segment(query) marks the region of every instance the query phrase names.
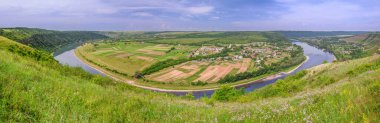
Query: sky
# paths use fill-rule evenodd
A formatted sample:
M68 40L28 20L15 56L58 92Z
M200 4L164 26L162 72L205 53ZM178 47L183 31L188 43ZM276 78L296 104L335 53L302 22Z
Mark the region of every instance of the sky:
M0 27L30 27L59 30L75 30L124 31L213 31L271 31L276 30L321 31L380 31L380 0L0 0Z

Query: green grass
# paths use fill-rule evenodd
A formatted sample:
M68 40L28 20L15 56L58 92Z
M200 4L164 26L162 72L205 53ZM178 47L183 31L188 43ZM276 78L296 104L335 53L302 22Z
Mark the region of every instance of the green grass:
M222 91L211 99L191 100L186 97L177 97L161 93L147 91L121 83L113 81L108 78L89 74L78 68L72 68L49 62L37 61L33 58L12 53L7 50L8 46L15 43L5 38L0 37L0 83L0 122L309 122L379 122L380 113L380 80L379 56L374 56L357 60L325 64L286 78L282 82L278 82L242 96L239 91ZM217 101L222 95L228 95L234 98L226 97L226 102ZM335 80L326 83L324 79L316 79L321 76ZM24 50L34 50L30 48ZM224 90L232 90L228 88Z

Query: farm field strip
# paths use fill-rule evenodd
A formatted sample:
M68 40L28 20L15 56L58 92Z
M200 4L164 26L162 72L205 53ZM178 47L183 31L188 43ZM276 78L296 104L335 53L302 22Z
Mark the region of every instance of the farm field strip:
M172 82L184 80L187 80L192 77L191 82L203 81L202 82L214 83L228 74L235 74L239 73L244 72L249 69L248 68L250 64L251 60L252 59L246 58L245 58L240 61L235 61L235 63L225 62L221 62L213 63L209 62L191 61L169 68L160 71L148 76L147 78L155 81L164 82ZM203 68L203 71L200 70Z
M87 44L80 47L79 50L82 54L86 56L86 58L112 69L125 73L129 75L133 75L136 71L140 71L145 68L160 60L173 59L187 57L190 50L198 48L194 46L180 46L161 44L144 43L136 42L117 42L115 43L107 43ZM177 48L171 52L167 53L173 46Z
M151 78L156 81L165 82L171 82L176 81L181 79L185 79L193 75L199 71L200 69L200 65L205 64L203 63L199 63L190 61L190 64L189 62L183 63L179 65L175 66L171 68L165 69L161 71L151 75L147 78Z
M225 76L233 70L233 68L240 68L241 64L242 63L234 63L236 64L226 63L228 64L213 65L208 67L205 71L201 73L199 78L194 81L211 82L216 82L221 78Z

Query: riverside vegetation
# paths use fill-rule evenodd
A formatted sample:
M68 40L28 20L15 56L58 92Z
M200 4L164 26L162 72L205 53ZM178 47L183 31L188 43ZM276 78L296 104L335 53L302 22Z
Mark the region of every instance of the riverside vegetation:
M54 59L46 53L34 49L3 37L0 37L0 82L0 121L5 122L106 122L379 122L380 113L380 90L380 57L376 55L343 62L327 63L295 74L273 84L248 93L225 86L215 92L211 98L203 98L194 101L191 93L184 97L178 97L167 94L152 92L114 81L108 78L89 74L78 68L73 68L50 61Z

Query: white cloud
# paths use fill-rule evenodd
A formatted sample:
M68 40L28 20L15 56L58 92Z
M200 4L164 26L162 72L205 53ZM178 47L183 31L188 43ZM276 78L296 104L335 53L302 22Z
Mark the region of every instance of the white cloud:
M205 5L203 6L194 6L185 4L182 2L170 0L157 0L153 1L147 0L137 0L112 1L92 0L48 0L41 2L41 0L1 0L0 8L0 12L4 12L7 11L16 13L29 15L34 14L44 15L53 13L55 14L70 15L74 16L78 15L82 16L98 14L115 14L119 12L128 12L132 14L138 11L142 12L147 11L158 11L188 15L199 15L206 14L212 11L215 7ZM148 16L148 13L136 13L139 15Z
M187 8L188 12L192 14L207 14L214 10L214 7L210 6L197 6L195 7L191 7Z
M146 12L136 12L132 14L136 16L146 17L150 17L154 16L150 13Z

